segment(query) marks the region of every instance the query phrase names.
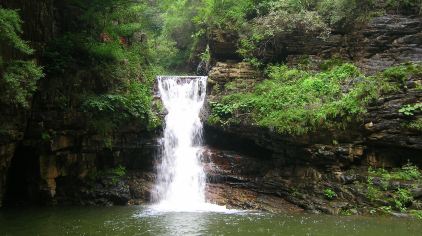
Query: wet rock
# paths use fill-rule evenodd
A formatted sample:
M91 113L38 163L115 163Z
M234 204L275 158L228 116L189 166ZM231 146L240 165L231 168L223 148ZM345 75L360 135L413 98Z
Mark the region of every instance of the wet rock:
M357 180L357 176L355 175L344 175L344 174L340 176L340 179L342 183L346 184L350 184Z
M417 199L421 199L422 197L422 188L420 187L416 188L411 190L411 191L413 198Z
M410 215L405 213L391 212L390 214L393 216L400 218L410 218Z
M151 197L152 192L154 183L154 174L150 173L146 173L133 172L127 177L131 198L131 203L132 205L136 205L140 203L150 202L152 200Z

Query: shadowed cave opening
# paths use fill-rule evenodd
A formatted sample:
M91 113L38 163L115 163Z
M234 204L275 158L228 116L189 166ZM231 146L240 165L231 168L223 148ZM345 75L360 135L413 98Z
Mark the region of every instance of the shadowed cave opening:
M39 183L40 179L39 156L36 151L32 148L19 145L17 148L13 158L12 158L10 167L8 172L6 185L6 189L4 199L4 206L11 206L34 205L40 203L40 198Z

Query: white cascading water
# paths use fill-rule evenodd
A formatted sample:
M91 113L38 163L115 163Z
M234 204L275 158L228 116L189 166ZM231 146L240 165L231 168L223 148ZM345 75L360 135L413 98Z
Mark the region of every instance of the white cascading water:
M224 211L225 207L214 205L206 202L205 197L205 189L206 177L201 163L202 145L202 123L199 116L206 96L206 89L207 77L158 76L158 86L162 101L168 113L165 119L165 128L162 143L161 161L157 168L158 174L153 197L157 203L154 208L161 211Z

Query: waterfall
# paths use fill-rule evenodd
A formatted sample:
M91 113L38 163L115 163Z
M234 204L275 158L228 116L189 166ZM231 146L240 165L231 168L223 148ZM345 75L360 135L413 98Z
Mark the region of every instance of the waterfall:
M154 208L164 211L210 211L226 208L206 203L205 196L205 191L206 177L201 163L202 147L202 133L203 127L200 118L200 113L203 106L206 94L206 87L207 77L191 77L169 76L162 76L158 78L158 87L163 104L167 111L164 133L161 143L162 148L159 163L157 167L157 181L154 189L153 198L157 203Z

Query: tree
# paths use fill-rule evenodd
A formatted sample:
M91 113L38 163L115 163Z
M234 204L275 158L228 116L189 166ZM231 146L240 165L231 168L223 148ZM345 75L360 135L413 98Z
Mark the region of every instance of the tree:
M43 75L42 69L32 60L24 59L33 54L33 49L31 49L27 42L23 40L20 36L22 33L22 22L17 11L0 8L0 41L2 45L0 55L0 74L1 78L0 83L0 102L4 104L19 106L26 108L29 108L29 100L37 88L36 83Z

